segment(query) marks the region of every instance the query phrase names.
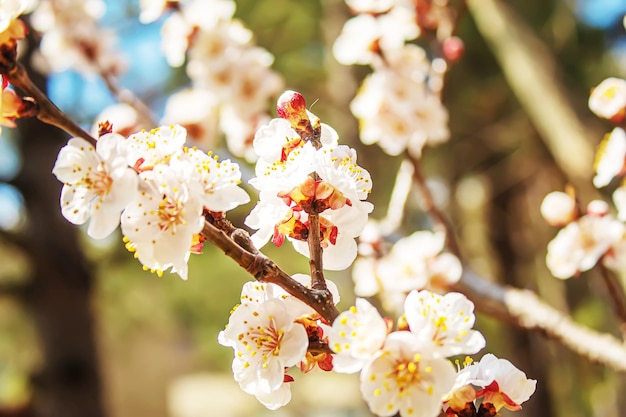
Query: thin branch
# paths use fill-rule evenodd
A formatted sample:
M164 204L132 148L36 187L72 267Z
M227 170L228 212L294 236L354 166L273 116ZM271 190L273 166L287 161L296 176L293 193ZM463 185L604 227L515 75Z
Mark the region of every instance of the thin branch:
M421 162L418 158L410 157L409 158L413 166L413 179L419 190L421 199L424 205L424 209L429 213L434 223L433 229L445 232L446 238L446 245L450 251L458 257L461 258L461 254L459 246L455 238L452 226L444 214L436 205L432 194L426 183L426 180L422 171Z
M548 337L557 341L580 355L619 371L626 372L626 345L612 335L595 331L573 321L570 317L544 302L532 291L503 286L486 280L470 271L465 271L460 282L455 288L468 296L476 305L478 309L498 319L509 323L523 329L542 332Z
M57 127L76 137L80 137L94 144L97 141L88 133L70 119L59 109L48 98L40 89L36 87L21 64L17 63L7 71L6 75L11 84L19 88L23 92L34 99L38 107L37 118L43 122Z
M600 263L599 267L600 269L601 275L608 291L609 297L612 301L615 314L619 321L619 326L622 334L622 338L626 340L626 298L624 294L624 290L614 274L606 267Z
M320 290L325 290L327 288L323 272L323 249L320 242L320 223L319 214L315 213L309 213L308 222L309 220L309 227L308 244L310 256L309 264L311 273L312 288Z
M156 124L154 116L148 106L129 90L122 87L116 77L109 72L101 71L100 74L110 92L121 102L127 104L136 110L138 114L144 121L146 123L152 126Z
M258 280L278 285L290 294L311 307L331 324L339 314L334 304L332 294L327 289L321 290L313 288L309 290L281 269L271 260L260 253L252 253L244 247L253 246L251 242L246 243L242 246L231 237L231 233L237 230L224 219L216 219L210 216L206 216L205 224L201 234L209 241L219 248L227 255ZM237 237L240 241L245 240L245 231L239 231Z

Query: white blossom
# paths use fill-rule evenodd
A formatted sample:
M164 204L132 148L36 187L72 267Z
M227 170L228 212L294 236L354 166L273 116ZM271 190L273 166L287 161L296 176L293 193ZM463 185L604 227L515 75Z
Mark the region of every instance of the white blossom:
M297 316L285 301L288 297L280 290L269 284L248 283L242 292L242 303L232 311L227 328L220 333L218 339L219 343L233 348L235 355L232 368L236 380L244 391L255 396L268 408L275 409L285 405L291 398L289 387L285 382L285 369L297 364L304 358L308 345L308 336L303 326L294 322Z
M388 154L397 155L407 149L416 156L420 157L422 148L426 145L435 145L449 139L448 122L448 114L438 95L429 89L426 79L431 70L425 51L416 45L407 45L388 57L386 64L367 76L350 106L352 113L358 118L361 141L366 144L376 143Z
M606 186L616 177L623 173L626 159L626 132L621 128L616 128L608 135L607 135L599 146L596 153L595 166L596 175L593 179L594 186L598 188Z
M332 326L327 330L329 347L336 353L333 357L333 368L336 372L345 373L352 373L360 371L363 367L382 347L387 335L387 325L376 309L365 299L357 298L355 306L341 313L335 320Z
M241 173L237 164L227 160L218 161L217 157L213 157L199 150L191 149L187 148L185 154L189 159L183 158L174 159L172 165L179 163L183 164L192 163L194 168L188 181L199 183L202 187L203 193L202 197L204 206L211 211L218 212L228 211L249 201L249 196L239 185L241 181Z
M364 368L361 374L361 392L369 407L372 412L382 417L392 416L399 412L402 417L437 417L441 410L442 400L452 387L455 380L455 369L448 360L427 355L427 351L422 351L419 341L412 332L400 331L391 333L387 338L384 346Z
M61 207L64 217L74 224L83 224L91 217L88 233L92 238L101 239L112 233L119 224L121 211L136 197L138 181L136 172L128 167L125 140L122 136L114 134L106 134L98 140L95 148L83 138L72 138L59 154L52 173L64 184L61 196Z
M418 337L422 344L427 346L431 343L435 350L436 355L444 357L462 354L474 354L484 347L486 343L484 338L480 332L472 329L476 318L473 313L474 305L462 293L449 293L442 296L429 291L422 291L413 291L407 296L404 307L405 315L410 331Z
M142 172L140 176L145 185L138 197L126 208L121 221L122 231L129 243L129 249L135 250L135 255L145 268L160 273L170 267L184 279L186 279L188 270L187 261L189 257L194 235L200 232L204 224L202 190L201 183L190 181L193 168L192 164L181 164L171 165L158 164L151 170Z
M32 24L35 29L43 33L40 45L40 52L44 60L37 61L42 70L55 72L73 69L86 74L99 74L103 73L118 74L124 69L125 64L117 46L117 38L112 30L100 27L98 22L106 10L106 3L100 0L43 0L33 13L31 19Z
M590 270L598 261L612 246L623 238L625 227L623 223L608 215L603 216L585 215L561 229L553 240L548 244L546 261L551 273L556 277L562 279L570 278L580 272Z
M575 219L577 215L577 207L576 200L567 193L555 191L548 194L541 203L540 210L541 214L548 224L555 226L563 226Z
M623 118L626 107L626 81L622 79L612 77L606 79L593 89L588 100L588 105L591 111L600 117L606 119Z
M428 288L445 288L459 280L462 273L461 263L455 255L443 252L445 244L445 234L426 231L419 231L397 241L388 253L378 260L376 267L376 274L380 281L383 292L397 292L406 293L412 290Z
M371 64L377 59L380 52L385 56L403 48L406 42L417 38L421 32L416 22L415 8L408 4L396 4L389 12L377 15L367 14L360 14L346 22L341 33L333 46L333 53L338 62L345 65L358 64Z
M527 379L525 373L516 368L512 363L505 359L500 359L491 354L487 354L482 357L480 361L474 365L479 369L476 371L474 384L483 387L483 390L478 392L477 396L484 396L483 401L491 403L499 410L503 407L515 411L521 409L520 404L528 400L535 390L536 386L536 380Z
M176 125L164 126L148 131L143 130L128 137L127 142L127 146L129 151L128 164L143 170L148 170L159 164L168 164L173 155L181 153L186 140L187 131L182 126Z

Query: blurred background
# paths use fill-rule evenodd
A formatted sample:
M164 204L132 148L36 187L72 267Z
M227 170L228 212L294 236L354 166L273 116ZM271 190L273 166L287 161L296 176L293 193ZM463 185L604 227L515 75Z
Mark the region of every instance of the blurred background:
M57 154L68 136L34 120L20 120L18 129L2 128L0 148L0 416L222 417L273 416L333 417L370 416L358 392L358 375L297 374L290 405L271 413L241 391L230 375L231 350L217 344L217 334L227 321L231 307L238 302L242 284L252 278L219 251L207 245L203 255L191 257L189 281L167 274L160 278L145 271L124 248L119 233L104 241L95 241L61 217L58 202L61 186L50 173ZM593 149L611 127L595 118L585 106L590 89L608 76L626 77L626 33L622 20L626 10L625 0L527 0L504 3L519 43L498 44L498 39L490 39L477 13L462 7L457 35L465 41L465 55L449 72L443 98L450 114L451 141L424 152L425 173L436 186L439 203L453 221L462 250L473 269L497 282L535 290L550 304L572 315L581 324L619 336L618 328L599 276L592 271L563 283L551 276L545 266L546 245L556 232L542 221L538 208L545 194L573 183L583 204L594 198L610 199L591 188ZM360 164L370 171L374 180L374 219L384 216L399 159L383 154L377 146L364 146L358 140L357 123L347 108L367 70L363 67L343 67L333 59L329 49L350 12L340 0L237 0L237 15L255 33L257 43L275 55L274 69L284 77L287 88L302 92L315 113L339 132L341 141L358 149ZM542 335L519 330L481 314L477 326L487 336L487 351L508 359L538 382L536 393L517 415L540 417L620 416L626 409L626 377L580 357ZM119 49L128 57L129 70L120 80L159 113L163 111L163 97L187 83L183 70L170 70L160 52L160 21L145 26L137 23L137 1L110 0L102 24L120 31ZM36 77L52 98L71 117L87 127L103 107L115 102L102 80L68 71ZM268 248L267 253L289 273L308 271L307 262L287 246L279 250ZM531 51L531 66L545 76L541 79L530 78L522 66L504 71L500 63L507 51ZM409 232L430 227L414 192L408 202L411 213L402 225ZM353 304L350 271L327 274L342 290L341 310ZM567 124L548 106L555 94L572 117ZM590 164L568 164L554 155L559 152L578 154ZM546 101L525 99L520 84L545 95ZM256 200L228 216L238 226ZM570 139L571 128L584 139L583 145ZM544 122L564 135L549 134ZM537 110L548 119L538 121Z

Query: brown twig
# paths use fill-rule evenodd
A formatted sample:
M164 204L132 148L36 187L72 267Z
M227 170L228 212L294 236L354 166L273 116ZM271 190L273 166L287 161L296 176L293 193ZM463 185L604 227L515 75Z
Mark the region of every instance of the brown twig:
M36 87L21 64L16 62L5 74L11 84L20 89L22 92L31 97L36 101L38 109L37 118L43 122L57 127L76 137L80 137L94 144L97 141L88 133L70 119L59 109L48 98L40 89Z
M233 232L238 229L231 226L224 226L224 220L216 220L210 216L206 216L207 220L201 233L205 238L219 248L228 256L236 262L259 281L276 284L295 297L311 307L331 324L339 313L334 304L332 294L326 289L320 290L315 288L309 289L302 285L281 269L271 260L260 253L252 253L244 247L247 243L243 246L235 241L227 231L231 228ZM239 240L245 240L245 232L241 231L237 234ZM253 246L251 242L248 244Z
M608 291L609 297L612 301L614 311L617 318L618 318L620 330L622 334L622 338L626 340L626 298L622 286L618 281L615 275L606 267L600 263L599 266L602 277Z
M309 264L311 273L312 288L319 290L325 290L327 288L323 272L323 260L322 262L323 250L320 241L320 223L319 214L315 213L309 213L309 227L308 244L310 256Z
M120 102L125 103L132 107L143 120L147 124L152 126L156 125L155 119L149 107L135 95L131 91L120 86L119 82L115 76L109 72L103 71L101 70L99 74L104 81L109 90Z
M422 171L421 162L418 158L408 156L414 168L413 173L414 182L418 188L424 207L425 211L429 213L434 223L433 229L444 232L446 236L446 245L449 250L458 257L461 258L461 254L459 246L454 236L454 231L451 224L441 210L436 205L431 192L426 183L426 180Z

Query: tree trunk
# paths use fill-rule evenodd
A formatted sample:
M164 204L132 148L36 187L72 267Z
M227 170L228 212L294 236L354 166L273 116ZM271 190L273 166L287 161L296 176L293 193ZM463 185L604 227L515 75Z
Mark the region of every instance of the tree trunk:
M61 185L51 173L58 150L66 143L67 135L53 127L45 125L34 119L20 122L19 129L23 167L13 183L22 192L27 216L27 224L18 237L30 258L32 275L29 290L25 298L27 307L32 314L39 337L42 360L41 368L33 377L33 407L36 417L105 417L102 395L102 389L95 337L94 322L91 300L94 277L77 240L77 228L61 217L59 202ZM31 73L36 83L42 86L44 80Z

